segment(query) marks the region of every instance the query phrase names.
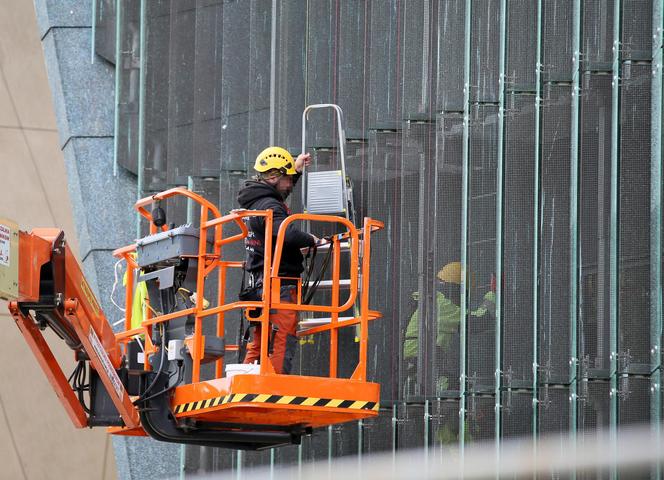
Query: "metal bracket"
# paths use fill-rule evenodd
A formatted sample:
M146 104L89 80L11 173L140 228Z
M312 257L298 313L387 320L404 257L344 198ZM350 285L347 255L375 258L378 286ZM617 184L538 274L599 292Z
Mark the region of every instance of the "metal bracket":
M139 275L138 282L145 281L156 279L158 280L159 287L160 291L172 287L174 283L174 275L175 267L171 266L165 268L148 273Z

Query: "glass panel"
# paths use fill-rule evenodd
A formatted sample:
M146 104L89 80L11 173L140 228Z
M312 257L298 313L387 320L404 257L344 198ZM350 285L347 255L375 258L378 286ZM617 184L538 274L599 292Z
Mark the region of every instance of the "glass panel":
M449 0L441 3L438 18L438 50L439 58L437 82L437 106L439 111L463 111L464 48L465 23L464 22L466 0Z
M400 256L399 289L400 330L404 338L402 373L402 384L412 381L413 377L417 378L415 390L407 395L436 395L435 390L439 375L432 371L432 358L439 357L446 345L442 343L441 332L444 320L433 313L432 308L435 303L432 283L435 273L429 254L432 230L430 226L432 209L430 192L433 187L431 173L435 159L435 125L427 122L406 122L403 132L401 176L401 245L408 245Z
M503 211L503 278L501 282L502 290L502 320L503 340L502 344L503 366L503 382L506 386L521 387L528 387L532 385L533 341L533 277L535 213L534 208L535 193L534 189L535 163L535 95L519 95L513 94L506 97L504 176Z
M307 23L307 37L305 92L306 104L335 103L335 73L338 51L338 37L337 33L338 23L338 3L328 0L308 0L308 8L321 14L308 16ZM333 113L329 110L311 111L309 118L307 137L308 144L314 147L333 147L336 143L336 126Z
M622 35L621 39L622 55L622 59L641 60L650 60L652 57L652 16L653 2L650 0L624 0L621 2L622 12L622 27L621 31Z
M437 2L429 0L406 0L404 7L404 31L409 33L403 36L403 86L402 117L406 119L430 119L432 111L432 88L435 89L436 67L435 43L436 39L436 14Z
M619 205L619 312L618 367L621 372L650 373L650 329L649 325L650 303L649 263L650 259L650 163L644 159L650 159L650 122L651 66L647 64L624 64L623 69L623 80L621 92L621 122L619 188L620 192Z
M391 451L396 440L396 435L395 422L397 419L392 419L392 408L388 410L382 411L378 417L364 420L362 433L363 444L362 451L367 453Z
M435 172L431 175L435 183L432 193L431 215L432 229L431 261L427 261L433 269L430 279L433 296L430 316L437 319L441 326L440 339L436 330L436 346L432 355L431 376L428 384L435 389L435 395L457 397L460 389L460 347L459 324L461 313L459 308L460 300L460 287L449 281L445 286L438 275L447 267L454 271L454 264L460 261L461 251L462 171L463 121L462 114L448 113L437 116L436 135L436 155Z
M338 2L340 11L338 64L337 73L337 102L344 112L346 123L346 135L348 139L366 139L368 135L367 130L367 108L368 60L367 56L369 37L369 28L367 21L369 15L370 2L351 1L353 2Z
M535 77L537 60L536 56L537 28L537 4L531 0L507 0L507 40L506 77L506 89L511 90L535 90Z
M609 248L610 220L609 216L611 168L609 148L611 144L611 75L584 74L583 78L580 117L581 127L581 152L580 156L579 249L580 282L579 293L579 353L583 368L587 368L589 377L608 377L610 365L610 347L609 342L610 330L609 317L610 305Z
M95 28L94 49L96 54L114 64L116 55L116 27L117 15L116 6L117 2L123 0L93 0L95 3Z
M485 442L495 438L495 401L493 397L489 396L469 396L466 400L466 425L465 440L467 443L478 442Z
M169 163L167 170L167 181L169 185L186 184L187 176L193 175L193 124L194 108L196 17L195 1L191 0L184 1L173 1L171 5L170 26L170 57L168 103L167 148Z
M496 224L496 184L498 125L498 106L477 106L472 109L470 125L470 149L469 181L468 252L467 285L469 286L467 322L467 363L468 389L474 392L493 392L495 381L495 330L496 326L495 307Z
M613 41L613 24L614 0L585 0L583 4L583 45L582 68L585 70L610 70L611 66L613 51L612 45Z
M570 242L569 236L570 168L570 150L571 86L548 85L544 91L544 102L542 110L541 184L540 259L540 272L539 363L541 370L540 379L545 382L558 383L566 383L568 378L570 354L569 288Z
M364 215L380 217L384 224L383 241L372 243L372 278L382 279L385 290L396 292L399 284L400 234L399 226L401 219L399 199L402 179L400 174L401 158L401 134L395 131L370 131L369 137L368 176L368 208ZM368 358L368 375L381 383L381 402L396 400L396 389L395 378L398 371L399 331L399 295L386 295L377 288L370 290L370 305L376 310L387 313L380 321L371 322L369 327L370 351ZM378 354L385 351L385 356Z
M500 15L500 3L492 0L476 0L472 2L471 22L471 65L470 88L470 100L474 102L498 102L498 70L500 38L499 24L497 20Z
M571 81L572 75L572 11L571 4L566 0L548 0L542 2L543 23L542 28L542 51L543 59L542 72L544 81Z
M424 446L424 432L425 430L424 405L418 405L398 404L397 435L398 443L397 448L402 449L410 449Z
M458 400L452 400L440 401L430 403L431 410L430 445L434 452L434 458L439 461L444 460L449 453L448 449L453 448L458 444L459 436L459 404Z
M399 105L401 92L399 62L401 57L399 47L398 35L402 16L402 2L394 0L376 0L371 2L370 27L371 34L369 53L370 64L369 69L369 113L368 122L369 128L396 128L399 124L400 109Z
M140 2L124 0L118 0L122 17L121 34L120 63L118 71L120 76L117 80L119 89L117 106L118 126L116 145L116 154L118 164L136 175L138 166L138 142L140 75Z
M218 176L221 164L221 144L219 140L222 130L222 103L221 99L222 87L222 49L218 47L223 43L223 13L222 0L199 0L195 15L195 46L193 58L187 62L190 66L192 59L194 71L193 93L193 147L191 151L186 153L192 157L191 174L197 176ZM183 170L182 175L188 173Z
M145 136L145 145L143 173L145 191L159 191L167 188L167 176L169 171L168 154L169 88L170 81L171 5L170 0L160 0L152 2L146 2L146 34L145 83L146 81L144 122Z
M501 438L506 439L522 437L530 435L532 431L533 408L532 395L527 393L517 393L509 391L502 394L502 401L503 409L501 419Z

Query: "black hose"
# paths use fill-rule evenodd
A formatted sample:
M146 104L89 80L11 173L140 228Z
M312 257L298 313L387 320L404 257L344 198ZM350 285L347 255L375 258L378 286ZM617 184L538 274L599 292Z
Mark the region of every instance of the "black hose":
M315 258L316 254L315 249L310 263L306 280L305 279L306 291L303 287L303 292L302 296L303 300L303 304L309 304L313 298L326 271L329 265L330 260L332 256L333 244L330 244L330 247L321 265L321 267L316 278L311 286L309 286L311 275L314 269ZM331 242L328 238L327 240Z
M149 397L146 396L156 384L163 371L165 358L164 357L166 349L166 329L163 322L159 324L161 339L160 363L159 368L151 383L133 403L137 404L146 400L146 398L152 398L161 394L166 390L157 393ZM176 291L173 287L170 291L173 295L172 304L168 314L173 313L177 307L177 296ZM164 296L161 294L162 304L162 310L165 305ZM176 384L180 383L181 379L180 378Z
M164 364L165 344L165 329L163 323L160 323L159 326L161 338L161 342L160 363L159 368L157 373L150 384L143 392L140 396L134 403L135 404L144 400L145 397L151 390L155 385L162 372ZM148 360L146 355L145 361Z
M86 404L84 394L85 392L90 390L90 385L85 382L87 381L86 374L86 361L79 361L68 380L76 394L80 404L87 414L91 414L91 411Z
M302 283L302 298L306 298L308 294L309 290L309 285L311 277L313 273L317 251L317 246L315 245L312 247L310 247L306 255L305 259L307 263L307 267L305 273Z
M172 386L168 386L168 384L175 373L169 376L166 387L160 391L149 396L148 397L140 398L133 402L134 405L150 400L159 396L167 392L182 382L184 370L182 362L178 367L178 376L176 382Z

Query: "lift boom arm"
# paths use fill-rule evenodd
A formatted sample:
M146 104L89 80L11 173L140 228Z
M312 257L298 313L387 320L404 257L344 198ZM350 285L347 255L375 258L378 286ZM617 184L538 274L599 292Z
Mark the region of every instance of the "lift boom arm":
M9 309L19 328L75 426L81 428L90 426L89 417L41 332L49 326L75 351L76 358L89 360L127 427L139 427L139 416L117 372L122 366L121 350L110 325L81 271L80 265L72 253L64 238L64 232L58 229L35 229L29 232L18 231L18 295L9 304Z

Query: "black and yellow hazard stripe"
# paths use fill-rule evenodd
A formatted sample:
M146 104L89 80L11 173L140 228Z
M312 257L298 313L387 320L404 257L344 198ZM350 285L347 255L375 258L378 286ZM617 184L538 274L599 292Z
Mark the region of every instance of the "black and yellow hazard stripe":
M380 403L360 400L350 400L295 396L274 395L266 394L245 394L237 393L208 399L180 404L175 407L175 414L185 413L203 409L211 408L230 403L258 403L288 405L296 405L316 407L336 408L340 408L352 410L369 410L378 411Z

